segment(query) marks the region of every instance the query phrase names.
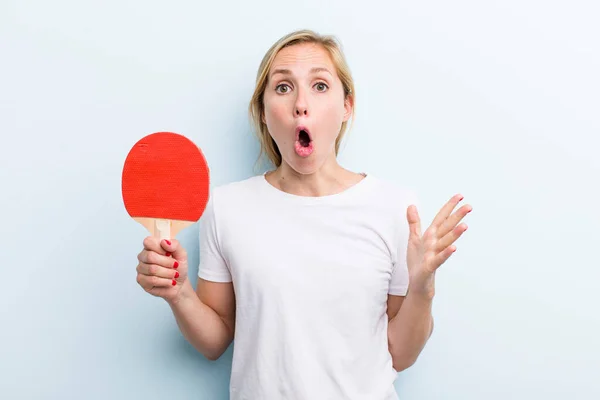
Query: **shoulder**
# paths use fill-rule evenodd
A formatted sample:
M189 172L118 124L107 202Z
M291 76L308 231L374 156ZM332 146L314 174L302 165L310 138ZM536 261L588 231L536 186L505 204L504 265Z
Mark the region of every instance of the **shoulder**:
M247 178L218 185L212 187L210 191L206 212L210 214L218 214L229 213L233 210L243 209L247 207L249 203L252 203L252 198L256 196L261 190L262 184L261 179L265 179L260 175L256 175Z
M384 236L389 239L392 258L396 263L399 260L405 260L405 251L410 231L407 215L408 208L414 204L420 211L420 205L418 193L416 188L390 179L373 178L373 194L377 194L378 198L379 215L387 222L388 230L383 230L390 236Z
M377 203L377 205L389 210L398 210L399 206L404 212L412 203L418 207L419 200L416 188L410 186L394 180L371 175L367 178L370 179L369 189L368 193L371 200Z
M216 230L218 225L221 229L228 224L228 221L235 217L234 212L238 213L243 212L247 204L251 194L259 188L260 184L258 180L261 176L253 176L248 178L211 187L207 203L200 220L200 226L212 227Z
M255 193L260 189L261 183L262 175L256 175L247 178L215 186L211 190L210 198L212 199L220 204L225 203L234 202L234 203L243 201L245 196L248 196Z

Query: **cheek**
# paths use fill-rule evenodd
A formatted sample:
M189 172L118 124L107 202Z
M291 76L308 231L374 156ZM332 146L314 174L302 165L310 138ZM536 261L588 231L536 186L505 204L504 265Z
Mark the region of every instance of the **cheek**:
M265 113L266 121L269 126L278 126L282 123L285 118L286 114L286 109L285 105L280 102L265 102Z
M319 120L323 121L332 132L332 135L337 135L340 126L343 121L345 111L344 107L336 102L329 102L323 105L320 109L319 116Z

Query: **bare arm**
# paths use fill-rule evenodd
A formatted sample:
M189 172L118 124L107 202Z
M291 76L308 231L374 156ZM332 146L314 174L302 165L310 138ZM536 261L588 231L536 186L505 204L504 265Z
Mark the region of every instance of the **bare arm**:
M467 204L451 215L451 212L464 197L460 194L452 197L437 214L429 228L421 236L421 221L416 206L412 205L406 209L409 226L409 234L407 250L407 265L410 277L411 287L403 300L396 299L392 296L388 297L388 304L392 303L392 308L389 312L388 337L388 346L393 359L394 367L397 371L404 370L414 364L430 337L433 330L432 303L435 291L434 279L436 270L454 253L457 247L453 244L467 229L467 225L458 223L473 209Z
M407 369L415 363L418 357L432 333L433 327L433 320L431 312L432 299L426 296L415 294L411 294L410 290L406 297L388 295L388 316L389 320L388 331L388 346L393 359L393 366L398 372Z
M138 256L139 263L137 267L137 281L145 291L155 296L165 299L171 308L181 331L185 338L201 353L210 360L215 360L221 356L233 339L235 315L235 297L232 283L218 283L198 279L197 291L195 293L188 276L187 253L177 240L161 240L151 237L144 239L144 248Z
M197 350L210 360L216 360L224 353L233 339L235 326L235 299L232 283L209 282L202 279L198 279L197 291L195 293L188 279L184 284L179 301L170 304L178 325L183 335Z

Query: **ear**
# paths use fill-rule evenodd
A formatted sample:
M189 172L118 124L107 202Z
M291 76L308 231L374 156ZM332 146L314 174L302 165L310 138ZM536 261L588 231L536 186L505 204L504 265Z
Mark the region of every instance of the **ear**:
M347 95L344 101L344 108L345 112L344 113L343 122L347 122L352 114L352 113L354 105L354 98L352 94L348 94L350 95Z

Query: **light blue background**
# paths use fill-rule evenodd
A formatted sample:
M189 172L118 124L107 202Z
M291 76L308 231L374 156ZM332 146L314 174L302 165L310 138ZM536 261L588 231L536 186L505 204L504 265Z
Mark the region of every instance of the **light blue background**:
M425 228L448 197L460 191L475 208L467 220L470 227L451 260L438 272L435 305L436 330L418 363L398 376L397 387L402 399L504 400L509 399L600 399L600 318L598 309L600 198L600 94L599 6L597 1L441 1L395 2L347 0L287 2L281 1L225 2L113 0L100 2L3 0L0 5L1 257L0 398L9 399L227 399L232 348L218 362L208 362L184 341L165 302L142 292L135 280L136 256L147 233L127 216L121 200L120 175L123 161L135 140L158 130L176 131L192 138L206 153L215 186L252 175L258 148L248 126L247 107L259 61L270 45L283 34L302 27L336 35L342 40L357 86L357 120L340 157L344 165L418 188ZM197 273L197 229L195 225L180 235L191 256L191 277Z

